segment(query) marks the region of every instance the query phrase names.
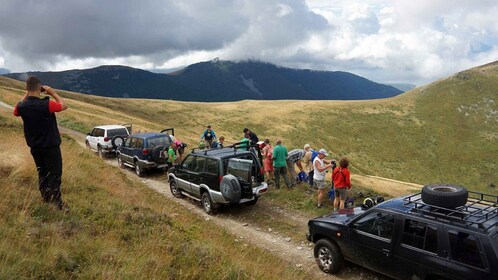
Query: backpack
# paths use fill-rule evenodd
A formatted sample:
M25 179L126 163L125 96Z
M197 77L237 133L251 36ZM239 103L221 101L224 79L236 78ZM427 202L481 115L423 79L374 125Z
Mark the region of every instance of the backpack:
M312 154L311 158L311 162L314 162L314 160L318 154L318 151L312 150L311 149Z

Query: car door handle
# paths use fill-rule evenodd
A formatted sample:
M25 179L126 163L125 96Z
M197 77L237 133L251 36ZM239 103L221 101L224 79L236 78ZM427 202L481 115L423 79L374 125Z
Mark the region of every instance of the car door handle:
M388 249L382 249L382 252L387 256L391 255L390 254L390 250Z

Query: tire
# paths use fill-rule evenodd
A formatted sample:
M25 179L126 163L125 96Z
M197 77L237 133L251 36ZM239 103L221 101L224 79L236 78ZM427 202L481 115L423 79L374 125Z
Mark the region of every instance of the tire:
M184 196L179 188L178 190L178 188L175 180L171 180L169 184L170 184L170 190L174 197L179 198L185 197Z
M85 141L86 148L89 150L91 150L91 147L88 141Z
M118 166L122 169L126 168L125 167L123 160L122 161L121 156L119 153L117 156Z
M104 154L103 150L100 145L97 147L97 153L100 158L105 158L105 154Z
M112 138L111 143L114 149L115 149L120 146L121 146L121 145L124 141L124 137L117 135Z
M462 206L467 203L468 195L468 191L464 187L456 185L446 184L436 184L432 185L427 185L422 188L421 197L422 201L427 204L440 207L453 209L454 208Z
M204 210L207 214L212 215L216 214L218 213L218 209L217 205L214 204L211 199L208 192L203 192L201 196L201 203Z
M320 269L324 272L330 274L335 274L339 272L343 265L344 259L341 251L337 244L327 239L321 239L314 245L314 256L317 263Z
M145 176L145 172L139 165L137 161L133 162L135 163L134 166L135 172L139 177L143 177Z
M164 162L168 159L166 158L161 156L163 151L165 148L165 146L156 146L158 147L154 147L151 152L151 157L154 162L159 163Z

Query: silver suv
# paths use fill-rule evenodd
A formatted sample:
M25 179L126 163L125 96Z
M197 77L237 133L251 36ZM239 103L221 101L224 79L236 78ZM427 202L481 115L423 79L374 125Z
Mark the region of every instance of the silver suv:
M87 134L85 142L87 148L96 152L102 158L107 155L115 153L117 145L118 147L120 143L116 143L116 142L128 137L131 131L131 124L126 124L124 125L108 125L96 126L91 132ZM123 138L116 138L118 136Z

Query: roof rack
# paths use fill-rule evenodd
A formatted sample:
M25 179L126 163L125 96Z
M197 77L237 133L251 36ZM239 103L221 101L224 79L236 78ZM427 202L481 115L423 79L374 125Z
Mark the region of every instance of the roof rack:
M436 206L424 203L421 198L421 193L417 193L403 198L404 203L403 206L409 208L411 212L416 213L435 220L441 220L448 221L451 223L456 223L463 224L467 227L476 227L486 233L489 229L498 225L498 196L476 192L468 191L469 196L466 204L462 206L453 209ZM488 222L494 218L497 220L495 221Z

